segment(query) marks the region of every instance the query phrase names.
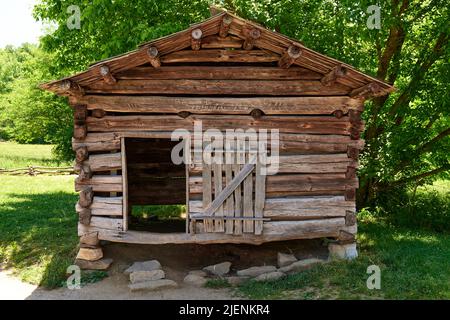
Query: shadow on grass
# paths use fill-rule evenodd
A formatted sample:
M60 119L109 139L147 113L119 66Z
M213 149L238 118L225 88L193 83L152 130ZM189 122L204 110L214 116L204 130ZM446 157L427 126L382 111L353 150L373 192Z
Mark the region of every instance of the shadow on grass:
M447 264L450 259L450 236L429 232L413 231L391 227L380 222L370 221L362 221L358 233L359 258L353 261L345 262L331 262L297 274L287 276L280 281L259 283L252 281L248 282L239 288L239 292L247 297L258 299L277 298L306 299L450 299L450 271ZM367 268L371 265L378 265L381 270L381 290L368 290L367 285Z
M14 267L21 279L47 287L55 287L60 285L65 276L65 272L68 265L72 264L76 251L78 241L76 229L77 225L77 219L74 209L76 198L75 194L60 192L32 194L20 194L12 193L7 195L7 201L3 202L0 208L0 260L8 267Z

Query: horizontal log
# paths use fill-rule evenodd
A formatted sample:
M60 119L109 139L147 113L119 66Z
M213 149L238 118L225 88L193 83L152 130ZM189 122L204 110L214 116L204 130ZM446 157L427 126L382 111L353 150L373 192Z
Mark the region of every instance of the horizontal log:
M256 119L250 116L227 116L197 115L184 119L177 116L155 116L107 116L101 119L90 117L87 119L88 129L92 132L104 132L133 130L152 131L168 131L183 128L193 131L194 121L202 120L203 130L211 128L222 130L231 129L247 129L252 128L277 129L281 132L296 133L310 133L325 134L350 135L350 123L347 116L340 119L333 117L315 116L268 116Z
M90 226L99 228L120 231L124 230L123 229L123 220L121 219L112 218L100 217L96 217L92 216Z
M269 53L270 52L259 50L253 50L251 51L241 50L182 50L161 57L161 61L166 64L173 63L188 63L211 62L218 63L216 62L249 63L258 63L278 61L279 57L278 55Z
M201 97L173 97L153 96L149 97L143 96L108 96L90 95L85 97L85 102L90 110L104 110L110 112L134 112L157 113L173 113L188 112L194 114L249 114L256 108L261 110L266 115L294 114L327 115L331 115L334 111L339 110L344 113L348 113L350 109L361 109L362 105L360 100L343 97L285 97L273 98L269 97L239 98Z
M98 151L107 151L120 150L120 139L113 133L89 133L84 140L80 140L72 139L72 149L76 150L82 147L86 147L89 152Z
M199 234L169 233L165 234L159 233L133 231L119 232L90 226L90 227L79 225L78 229L79 235L95 231L99 232L99 239L116 242L139 244L207 244L234 243L261 244L267 242L300 239L309 239L325 237L338 237L339 231L345 224L345 218L333 218L327 219L296 221L284 221L264 222L263 235L243 234L238 236L221 233L203 233Z
M243 41L240 39L236 37L231 36L225 37L221 37L214 35L212 36L206 37L202 39L201 48L204 49L220 49L231 48L238 49L242 48Z
M295 174L283 175L267 176L266 185L266 194L269 195L272 193L282 194L285 192L291 195L297 192L338 191L344 191L348 188L358 188L358 178L350 179L345 179L345 173L342 174ZM194 176L189 178L189 192L192 194L198 194L202 193L202 177L198 177Z
M93 202L90 208L92 216L122 216L122 197L94 197Z
M303 81L293 80L276 81L266 80L248 80L244 81L238 80L119 80L116 84L112 85L101 82L94 83L85 88L87 94L101 93L116 94L163 94L168 95L173 94L206 95L270 95L283 96L287 95L322 96L343 96L349 94L350 88L341 84L335 84L329 87L325 87L317 80L307 80Z
M269 167L268 174L273 175L277 173L348 173L348 167L350 166L357 167L357 162L351 159L350 160L345 152L340 154L304 155L281 155L278 157L278 166L274 163L272 163L272 167ZM202 164L195 163L189 170L191 174L199 174L202 170ZM348 176L352 178L356 176Z
M75 183L75 191L81 191L85 186L92 187L94 192L122 192L122 176L118 175L116 176L98 175L94 175L91 179L87 180L80 181L76 180Z
M88 160L87 163L92 171L99 171L120 170L121 168L121 154L119 151L118 153L90 155Z
M346 225L347 223L349 212L355 212L355 203L352 201L346 201L344 196L313 196L309 197L279 198L269 198L265 200L264 211L264 217L280 220L291 220L312 218L335 217L339 216L346 217ZM204 213L203 205L201 200L191 200L189 203L189 209L190 213ZM225 211L223 215L227 215Z
M282 69L271 67L227 66L228 67L208 66L195 66L195 68L188 66L163 66L157 69L149 67L139 67L130 69L122 72L116 75L117 79L122 80L154 80L158 79L165 80L169 79L178 80L186 79L197 80L320 80L322 76L321 74L304 68L298 67L287 69Z

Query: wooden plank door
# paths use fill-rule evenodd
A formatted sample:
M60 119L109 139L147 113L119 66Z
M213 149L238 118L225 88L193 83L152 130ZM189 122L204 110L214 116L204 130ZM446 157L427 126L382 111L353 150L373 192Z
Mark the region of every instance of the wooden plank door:
M222 152L215 150L217 156L222 158L222 163L209 164L202 160L202 197L203 213L190 213L190 219L194 222L191 228L195 228L195 221L203 222L202 232L217 232L238 235L245 233L262 234L263 228L263 212L265 200L265 175L261 172L262 164L259 160L256 141L248 141L238 136L236 140L225 141L225 147Z

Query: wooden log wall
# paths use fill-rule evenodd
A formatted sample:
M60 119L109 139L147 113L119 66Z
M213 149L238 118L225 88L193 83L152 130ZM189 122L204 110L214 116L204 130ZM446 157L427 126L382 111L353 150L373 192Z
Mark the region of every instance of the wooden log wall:
M223 37L212 36L203 30L203 36L193 44L195 49L174 52L158 58L158 65L136 67L111 75L115 81L107 80L92 83L84 87L85 95L70 98L78 107L80 116L76 116L73 146L78 155L77 168L81 171L76 183L76 190L81 192L77 210L80 214L79 234L98 230L100 239L140 243L211 243L234 242L259 243L276 240L333 236L342 242L353 242L356 231L355 210L355 189L359 186L356 175L358 154L364 143L359 137L364 125L360 118L364 101L347 96L352 88L345 85L345 74L337 71L323 79L323 74L283 62L283 69L276 66L279 58L257 50L243 50L245 39L227 36L225 30ZM169 204L186 202L186 187L188 191L188 206L191 213L202 213L202 167L192 166L189 170L189 180L184 180L184 167L174 166L170 161L170 150L174 144L168 140L172 131L181 128L193 131L194 124L202 121L203 129L280 129L280 164L278 173L267 177L263 216L271 220L264 223L263 234L259 236L244 233L240 236L215 233L188 235L166 235L158 237L131 232L120 233L123 229L123 189L121 139L127 138L128 205L160 201ZM193 67L179 64L221 62L240 63L249 59L260 66L234 65L230 66L200 65ZM220 50L225 43L236 50ZM247 47L259 40L248 40ZM202 224L198 222L196 231L201 231ZM262 66L274 62L275 66ZM117 195L107 197L112 191Z

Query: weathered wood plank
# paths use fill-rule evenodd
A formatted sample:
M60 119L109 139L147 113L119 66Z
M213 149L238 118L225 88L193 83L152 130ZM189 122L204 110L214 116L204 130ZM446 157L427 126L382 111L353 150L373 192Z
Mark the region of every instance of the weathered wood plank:
M122 201L123 201L122 197L94 197L93 202L90 208L92 216L122 216Z
M341 173L339 174L295 174L283 175L267 176L266 187L266 194L277 194L287 192L301 192L332 191L345 191L349 188L358 188L358 178L350 179L345 179L345 173ZM199 194L202 190L202 182L200 177L190 177L189 181L191 194Z
M245 66L229 66L225 67L213 66L196 66L193 68L190 66L163 66L157 69L149 67L142 67L132 68L117 74L116 77L120 80L147 80L156 79L165 80L169 79L178 80L182 79L201 80L321 80L322 74L300 67L293 67L289 69L280 69L275 67Z
M265 242L300 239L308 239L324 237L338 237L340 228L345 227L345 218L338 218L300 221L284 221L268 222L264 223L264 230L262 235L246 234L239 236L222 233L201 233L188 235L183 233L175 233L167 234L132 231L122 232L79 225L78 231L80 235L96 231L99 233L99 239L116 242L143 244L179 244L196 243L201 244L224 243L236 243L261 244Z
M265 205L265 191L266 175L262 171L264 167L260 160L262 160L258 156L255 171L255 201L254 214L255 218L262 218ZM258 235L262 234L263 228L263 221L255 221L255 234Z
M81 191L84 187L88 186L92 187L94 192L122 192L122 176L94 175L91 179L87 180L79 181L75 181L75 191Z
M279 56L265 51L257 50L248 51L244 50L213 50L201 50L197 51L193 50L184 50L171 53L162 57L161 61L166 64L175 63L187 63L210 62L218 63L216 62L249 63L258 63L279 61Z
M123 220L121 219L110 218L102 217L96 217L92 216L90 226L99 228L120 231L124 230L123 229Z
M121 153L119 151L118 153L102 154L90 155L88 160L87 163L92 171L103 171L118 170L122 169Z
M235 80L187 80L120 80L112 86L102 82L97 82L92 84L86 88L86 93L90 94L97 93L120 94L190 94L201 95L205 94L216 95L270 95L283 96L287 95L338 96L348 95L350 88L338 83L329 87L324 87L319 81L309 80L300 81L298 80L273 81L269 80L249 80L245 81Z
M72 146L74 151L82 147L86 147L89 152L100 151L111 151L120 149L120 139L113 133L89 133L84 140L80 140L72 139Z
M84 100L90 110L104 110L110 112L178 113L185 111L195 114L250 114L253 109L257 108L263 111L266 115L289 114L320 114L331 115L334 111L339 110L346 114L350 109L362 109L362 104L360 100L343 97L279 97L275 98L271 97L228 98L214 97L173 97L153 96L149 97L143 96L113 96L87 95Z
M183 128L193 130L194 121L201 120L204 130L211 128L222 130L239 128L246 129L253 128L278 129L282 133L304 133L349 135L351 125L346 116L339 119L334 117L316 116L266 116L259 119L255 119L250 116L202 115L191 116L185 119L175 116L143 115L145 116L107 116L101 119L89 117L87 121L89 131L98 132L124 131L131 130L156 131L168 131Z
M203 206L204 210L207 209L210 205L212 201L212 194L213 190L212 186L212 182L211 165L205 163L203 164L202 181L202 188L201 192L203 193ZM206 219L204 220L205 230L207 232L213 232L214 230L214 220L210 219ZM191 185L189 183L189 190L191 189Z
M215 217L217 217L214 221L214 232L224 232L224 220L219 218L223 215L223 207L224 199L219 199L221 196L223 186L222 167L223 166L219 163L212 165L214 174L214 196L215 194L214 200L210 205L205 211L209 217L213 213ZM219 202L220 200L219 204L214 211L215 204Z
M233 165L236 160L234 152L225 152L225 165L224 163L225 170L225 182L227 187L232 181L233 179ZM225 201L224 212L224 216L234 217L235 212L234 197L232 193ZM233 234L234 230L234 220L226 220L225 223L225 232L228 234ZM235 148L235 143L234 139L225 139L225 150L231 150Z
M122 182L122 208L123 230L126 231L128 230L128 224L129 204L129 200L128 177L128 171L127 154L125 138L121 138L121 154L120 152L121 157L122 177L123 177Z

